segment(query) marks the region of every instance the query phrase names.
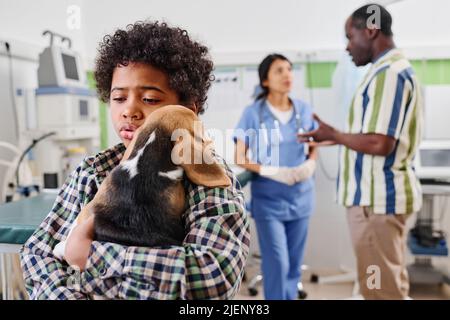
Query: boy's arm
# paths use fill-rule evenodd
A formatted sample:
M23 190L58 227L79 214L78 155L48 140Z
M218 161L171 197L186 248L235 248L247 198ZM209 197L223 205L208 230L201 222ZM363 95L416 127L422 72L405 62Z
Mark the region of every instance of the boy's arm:
M163 249L138 247L127 247L111 243L93 241L83 277L86 281L86 289L99 298L178 299L232 298L239 289L245 263L249 250L249 222L242 193L239 189L236 178L227 167L227 172L233 182L229 188L210 188L189 184L188 195L190 209L185 220L188 232L182 246Z
M83 270L85 269L85 265L89 255L91 246L94 238L94 234L95 230L94 225L94 216L92 215L84 221L77 225L72 231L68 237L65 249L64 257L67 263L72 266L76 266L78 269Z
M86 296L79 291L80 275L78 272L56 258L53 254L53 250L56 244L63 240L68 232L71 224L81 210L80 203L83 203L86 195L90 193L89 189L94 181L91 181L83 170L83 164L74 171L74 173L68 179L61 190L50 213L24 245L21 251L21 264L26 287L31 299L86 299Z

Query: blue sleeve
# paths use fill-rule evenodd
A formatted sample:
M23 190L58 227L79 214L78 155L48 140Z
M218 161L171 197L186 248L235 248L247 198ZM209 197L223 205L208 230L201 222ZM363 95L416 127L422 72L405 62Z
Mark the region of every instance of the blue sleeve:
M245 143L247 147L250 145L251 139L255 138L258 125L257 116L254 111L252 107L247 107L244 111L238 123L235 128L232 136L235 143L239 139Z

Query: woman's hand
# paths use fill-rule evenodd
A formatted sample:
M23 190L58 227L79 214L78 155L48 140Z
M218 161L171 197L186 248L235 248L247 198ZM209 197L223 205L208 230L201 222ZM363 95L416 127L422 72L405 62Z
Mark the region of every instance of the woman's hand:
M93 215L79 225L77 225L68 237L64 255L65 259L69 265L73 266L77 266L81 271L85 268L88 257L89 257L91 245L93 241L94 233L94 217Z
M316 169L316 160L312 159L308 159L300 165L294 168L294 176L296 183L301 182L306 180L312 177Z
M294 171L295 168L282 167L266 166L260 166L260 169L259 174L264 177L271 179L278 182L286 184L290 186L294 185L296 182Z

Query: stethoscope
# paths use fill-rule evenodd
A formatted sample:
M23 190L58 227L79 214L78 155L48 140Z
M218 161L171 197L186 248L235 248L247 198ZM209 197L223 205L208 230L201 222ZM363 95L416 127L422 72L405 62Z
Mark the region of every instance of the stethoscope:
M263 135L264 143L267 144L269 143L268 134L268 129L264 121L263 117L263 113L265 106L267 110L267 111L274 122L274 126L276 130L279 141L279 142L283 142L283 137L282 133L280 129L280 125L279 121L273 114L265 105L267 104L263 98L260 102L259 109L259 117L260 127L262 130ZM293 107L296 124L296 129L297 133L304 133L304 129L301 126L301 117L299 111L293 103L292 102L292 107Z

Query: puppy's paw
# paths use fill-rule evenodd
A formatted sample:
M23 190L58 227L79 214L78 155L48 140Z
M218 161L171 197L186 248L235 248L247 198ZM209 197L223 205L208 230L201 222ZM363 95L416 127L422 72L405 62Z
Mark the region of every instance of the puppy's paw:
M57 244L53 250L53 254L56 258L60 260L64 260L64 256L66 244L66 241L61 241L61 242Z

